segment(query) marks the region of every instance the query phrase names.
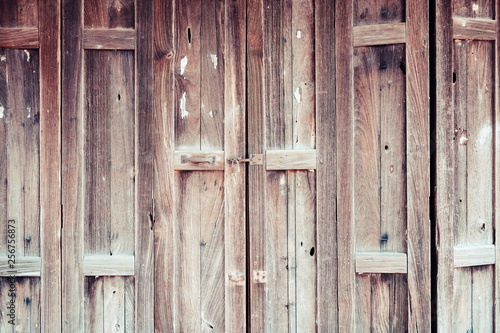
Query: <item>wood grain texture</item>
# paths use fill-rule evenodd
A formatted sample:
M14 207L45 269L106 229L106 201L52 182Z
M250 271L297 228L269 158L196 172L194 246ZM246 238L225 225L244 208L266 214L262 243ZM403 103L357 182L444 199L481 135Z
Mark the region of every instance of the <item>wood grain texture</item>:
M8 128L5 121L1 121L0 124L0 217L4 222L9 220L7 212L8 204L8 198L7 193L8 189L7 156L7 132ZM7 61L0 61L0 106L4 112L7 105L7 94L8 90L7 73ZM7 233L3 232L0 238L0 249L2 256L7 256ZM7 50L3 49L0 49L0 54L5 56Z
M9 295L11 287L11 279L2 277L0 280L0 297L1 301L0 310L2 317L0 320L0 328L1 332L15 332L15 330L26 332L40 332L41 328L40 323L40 316L41 312L40 303L40 278L17 278L14 283L14 287L16 291L16 296L14 302L15 309L13 314L8 307L12 298Z
M41 273L41 258L38 256L23 256L19 257L16 257L15 264L15 268L16 276L28 276L39 277ZM9 264L8 257L0 257L0 276L10 276L12 271Z
M84 16L85 28L134 28L134 21L135 15L134 0L106 0L102 1L98 0L88 0L84 2Z
M174 154L174 166L175 170L224 170L226 162L225 158L224 151L215 151L204 150L200 151L176 151Z
M0 2L0 27L38 27L39 23L39 10L38 1L28 0L4 0ZM52 3L52 9L58 9ZM48 13L53 15L58 13L56 12L52 13Z
M62 153L62 209L64 210L62 236L62 276L66 277L62 281L62 332L75 332L84 330L85 320L84 309L81 305L84 301L84 282L82 277L83 261L84 227L82 219L84 210L82 187L81 185L84 167L83 152L84 135L81 131L84 122L83 113L83 51L82 47L83 23L82 1L64 1L62 5L63 24L62 29L62 79L65 87L62 91Z
M316 249L317 273L317 323L318 331L337 331L338 324L337 299L337 223L337 189L336 185L337 179L337 153L336 149L337 115L335 96L336 79L335 56L335 48L336 42L334 33L325 34L324 31L333 31L335 23L335 6L325 0L315 1L315 70L316 102L316 129L317 167L316 175L317 191L316 215L317 213L316 229L317 245Z
M438 0L436 4L436 37L435 41L436 53L436 155L436 199L435 203L436 211L436 233L435 240L437 263L439 270L437 278L437 304L436 308L437 326L439 332L449 332L453 330L453 309L454 299L453 286L454 282L453 261L453 246L454 204L447 196L454 191L454 152L455 148L452 144L455 124L452 95L453 87L453 60L452 56L453 50L452 9L448 0Z
M155 73L154 136L155 153L154 166L154 196L155 200L154 211L155 226L154 230L155 244L154 266L155 274L155 297L164 301L155 302L154 326L157 332L174 332L174 308L175 304L174 289L174 237L174 165L173 161L174 149L174 107L178 104L174 103L174 40L174 20L173 1L155 0L155 27L154 36L155 58L154 69Z
M408 331L431 331L430 260L429 198L430 194L429 181L430 177L429 164L429 51L429 3L426 1L406 2L406 87L407 91L406 126L409 130L407 134L407 219L408 241L407 245L408 261Z
M136 42L136 55L135 59L136 73L140 73L136 79L135 93L136 119L136 144L135 167L136 173L135 194L135 256L141 260L135 267L135 304L141 304L135 307L135 330L149 332L154 332L154 253L153 182L153 169L154 147L153 137L154 121L153 113L154 95L154 65L153 31L154 5L153 0L137 1L136 8L135 24L137 37Z
M135 40L136 34L134 29L84 29L83 45L84 49L114 50L133 50L136 44Z
M452 12L455 17L481 18L488 18L492 19L494 16L494 0L480 0L476 1L460 0L453 0L450 4L451 9L452 7Z
M125 320L124 299L125 301L124 292L124 280L120 277L105 277L103 285L103 307L104 315L103 332L125 332Z
M224 170L225 188L225 226L224 230L225 248L225 309L226 331L244 331L246 327L246 215L244 208L246 204L246 196L245 189L246 177L244 169L236 165L227 166ZM244 156L246 152L245 144L246 132L245 128L246 110L246 88L245 79L246 67L245 62L246 2L241 0L234 1L225 1L225 42L224 46L225 60L225 74L224 93L225 115L224 146L227 156Z
M389 23L405 22L405 1L399 0L361 0L359 1L354 1L353 8L353 18L355 26Z
M405 43L406 39L405 32L405 27L406 23L396 23L392 24L384 24L364 26L358 26L353 28L353 43L355 47L366 46L380 45L391 44L398 44Z
M388 253L380 252L358 252L356 255L356 273L364 274L367 273L407 273L407 257L405 253L387 252Z
M496 40L496 21L492 20L477 19L455 18L453 20L453 37L457 39L469 39L492 40Z
M135 261L133 255L123 255L117 254L119 255L108 256L110 255L93 255L84 257L83 266L83 274L87 276L123 276L134 275L134 267Z
M39 28L0 28L0 47L11 48L39 48Z
M316 150L266 150L265 160L266 170L312 170L316 169L316 165L317 161L316 154L317 156Z
M59 0L40 2L39 7L40 67L40 181L40 206L44 208L40 209L40 239L44 241L40 245L40 251L42 259L41 276L41 289L40 306L43 310L41 314L41 327L43 331L52 330L61 331L61 305L53 300L61 299L61 265L57 264L61 262L61 230L62 226L61 195L61 118L60 110L61 106L61 17L61 4ZM34 121L37 114L33 114Z
M496 34L496 40L494 52L495 54L495 70L494 77L495 87L494 92L495 96L494 113L494 136L494 172L495 176L493 182L494 189L500 189L500 154L496 153L500 142L500 89L498 89L500 81L500 16L500 0L495 0ZM494 329L499 332L500 328L500 306L498 306L500 299L500 265L495 264L494 271L495 276L494 277L495 284L494 285L494 302L495 306L494 311ZM495 194L493 204L495 208L493 217L495 221L500 221L500 200L500 196ZM500 228L495 228L494 234L495 240L500 239ZM500 246L496 246L496 257L500 259ZM496 240L494 244L498 244Z
M258 0L247 1L247 46L247 110L248 114L247 119L248 133L253 133L247 137L248 147L248 154L264 154L264 119L263 102L264 96L263 85L263 0ZM264 166L256 165L248 168L248 182L253 185L248 187L248 240L247 251L248 259L247 274L265 270L265 234L265 173ZM265 315L266 284L256 283L252 280L247 285L248 325L248 331L264 331Z
M496 252L495 245L478 245L474 246L462 246L454 248L454 267L465 267L487 265L494 265L496 258Z

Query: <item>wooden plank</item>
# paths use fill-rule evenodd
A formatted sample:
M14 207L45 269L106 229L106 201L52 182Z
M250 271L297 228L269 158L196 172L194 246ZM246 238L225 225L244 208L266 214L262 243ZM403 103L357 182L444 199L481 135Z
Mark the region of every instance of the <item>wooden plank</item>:
M175 145L177 150L191 150L200 149L201 138L200 134L201 90L200 86L201 72L201 33L200 29L201 15L201 0L197 0L188 2L180 0L177 0L175 4L175 34L174 39L176 47L174 64L175 68L175 99L176 103L175 114Z
M453 0L450 6L453 11L453 15L457 17L483 18L494 18L494 0L478 0L473 2L466 0Z
M453 123L449 125L454 127L453 137L454 189L454 219L453 223L454 243L455 246L465 245L468 243L467 222L467 147L463 140L467 138L467 70L468 45L469 41L459 40L454 40L453 53L453 87L452 96L454 105L453 110L454 110ZM453 273L454 292L453 299L453 320L454 330L468 331L472 329L471 292L471 269L455 269Z
M150 332L154 331L154 246L153 187L153 171L154 149L153 134L154 118L153 114L154 94L154 73L153 62L154 58L153 33L154 4L153 0L146 0L136 2L135 26L137 31L136 48L136 56L135 63L136 73L141 73L136 78L135 102L136 106L136 160L135 217L135 256L141 259L139 264L135 266L135 304L141 305L135 307L135 329L139 331Z
M493 227L492 214L493 190L492 186L493 172L493 128L494 94L490 93L494 90L494 60L493 43L488 41L474 41L469 43L467 70L467 173L467 232L469 245L488 245L493 243ZM493 331L494 320L493 315L493 266L472 268L472 330L477 331Z
M20 256L16 257L15 264L15 271L16 276L40 276L41 268L41 258L37 256L33 257L29 256L24 257ZM8 262L8 257L0 257L0 276L10 276L12 271Z
M265 158L266 170L312 170L316 169L317 155L315 150L309 149L311 150L267 150Z
M397 23L405 21L405 1L401 0L359 0L354 2L353 7L353 14L354 26L369 25L388 23Z
M477 19L459 18L453 18L453 37L457 39L468 39L491 40L496 40L496 21L494 20Z
M134 9L134 0L88 0L84 2L84 20L86 28L134 28L134 20L135 14Z
M390 45L380 49L379 75L380 81L380 103L381 107L380 124L380 147L381 157L380 168L381 202L380 251L384 251L405 253L407 249L406 242L406 165L406 99L405 78L403 69L405 65L405 47L401 45ZM390 331L406 331L408 319L407 277L403 275L382 276L382 283L384 287L377 288L377 306L388 306L388 313L384 307L382 314L389 314L388 321L385 317L381 322L385 324L386 320ZM382 291L387 291L389 295L383 295Z
M408 303L408 331L431 331L431 280L430 243L429 210L430 181L429 160L429 59L428 53L429 29L429 1L406 2L406 89L407 93L406 126L409 130L407 134L407 218L408 242L408 299L420 301Z
M85 325L85 331L92 332L104 332L104 292L103 288L105 277L85 277L85 321L81 323Z
M121 254L134 254L134 207L134 203L135 151L135 129L134 78L134 56L132 52L116 52L111 55L110 64L110 83L108 99L109 107L109 142L110 200L110 246L109 251L110 255Z
M39 28L0 28L0 47L11 48L18 48L16 49L25 48L39 48Z
M336 42L334 33L325 34L324 31L334 31L335 19L335 6L326 0L315 1L315 74L316 96L316 134L317 161L316 182L317 186L316 201L316 209L317 219L316 224L317 252L317 319L318 331L337 331L338 327L337 296L337 227L336 223L337 215L337 168L331 168L331 165L337 165L336 137L337 127L335 97L335 48Z
M8 160L7 155L7 133L8 127L5 120L5 110L8 106L8 100L7 62L2 60L7 55L5 54L11 51L4 49L0 49L0 109L2 117L0 120L0 218L8 223L9 218L7 213L8 201L7 190L8 192L7 165ZM3 257L7 255L8 246L8 233L4 231L0 237L0 253Z
M174 100L174 18L173 1L155 0L155 29L154 33L155 57L154 69L155 73L154 133L155 156L154 163L154 204L154 213L155 225L154 229L155 245L154 265L155 275L155 298L164 300L155 304L154 327L160 332L174 332L174 311L175 307L174 284L174 226L175 222L174 187L174 108L177 104Z
M245 188L246 180L245 169L234 164L224 169L225 189L225 226L224 230L225 240L225 315L227 331L244 331L246 327L246 214L244 207L246 207L246 193ZM245 147L246 91L245 77L246 69L245 62L246 2L242 0L233 1L226 0L224 20L225 24L225 43L224 47L225 61L225 91L224 95L225 111L224 150L228 156L245 156L246 151Z
M121 276L134 275L134 263L135 259L133 255L93 255L89 256L85 256L83 263L83 274L87 276L113 276L117 275Z
M16 329L22 329L23 331L32 332L40 331L40 279L36 278L17 278L14 282L7 278L0 278L0 297L1 301L0 310L2 314L0 321L0 330L3 332L15 332ZM9 294L14 287L16 296L13 304L14 308L9 308L12 299ZM11 289L11 281L15 285Z
M60 113L61 103L61 58L60 54L61 44L61 4L59 0L43 1L39 5L40 67L40 140L40 207L44 207L40 211L40 239L43 240L40 245L40 251L42 259L40 308L43 309L41 315L41 327L43 331L49 330L61 331L61 304L53 301L61 298L61 237L62 220L61 201L61 117ZM73 266L72 271L79 271ZM72 298L78 301L78 296Z
M383 24L353 27L353 41L354 47L367 46L391 44L401 44L406 42L405 29L406 23Z
M103 308L104 313L103 315L104 319L103 328L104 326L103 332L124 332L125 327L124 292L124 279L120 277L105 277L103 283L103 301L104 305Z
M297 205L297 172L293 171L289 171L287 174L288 192L288 201L287 214L288 221L287 225L288 253L288 261L287 265L288 269L288 320L289 332L297 332L297 322L300 318L297 314L297 301L299 294L302 296L302 290L297 291L298 288L297 283L297 257L304 254L302 253L298 253L297 249L303 250L302 248L298 243L299 239L297 237L297 222L301 223L303 221L297 221L297 211L299 211L299 207ZM301 266L301 271L305 268ZM305 274L301 272L303 276Z
M63 251L62 274L65 278L62 281L62 332L76 332L85 330L86 315L82 306L84 299L84 289L83 266L83 254L84 238L83 211L82 174L84 169L83 148L84 137L81 129L84 123L83 112L83 51L82 47L83 27L83 1L79 0L70 2L64 1L62 8L63 15L62 36L62 81L65 87L62 91L62 169L62 205L61 210L63 210L62 247Z
M84 29L83 46L84 49L121 50L134 50L136 45L136 31L133 29Z
M495 129L494 140L494 171L495 177L493 181L493 185L495 189L500 188L500 161L500 154L497 153L500 142L500 131L498 130L500 127L500 89L496 88L494 92L495 96L494 113L493 112L494 122L493 124ZM498 87L500 83L500 4L500 0L495 0L495 16L497 24L496 27L496 40L494 52L495 56L495 70L494 78L495 86ZM495 264L494 273L495 274L494 279L495 282L494 287L495 292L494 293L494 327L495 331L500 331L500 306L497 305L500 304L500 265ZM493 217L496 221L500 221L500 199L500 195L495 195L493 204L495 208ZM500 239L500 228L495 228L494 234L495 240ZM496 256L500 258L500 246L496 246ZM498 244L496 240L494 244Z
M454 248L454 264L455 268L460 267L465 267L485 265L491 265L495 264L496 256L496 250L495 245L478 245L476 246L462 246Z
M124 280L124 297L125 327L122 331L126 333L131 333L135 332L135 308L134 303L135 305L134 298L134 277L125 277ZM158 289L156 293L158 296Z
M247 33L246 37L247 61L247 121L248 133L253 133L247 137L248 154L264 154L264 144L265 132L264 134L263 102L264 98L263 91L264 84L263 79L263 1L259 0L247 1ZM247 252L248 257L247 274L265 270L265 244L266 240L265 219L265 166L255 165L248 168L248 182L253 185L248 187L248 239ZM266 284L256 282L252 279L247 286L248 322L247 330L252 331L265 331Z
M0 2L0 27L38 27L39 23L39 15L38 2L31 0L9 0ZM53 9L57 10L56 5L51 5Z
M216 1L204 1L201 5L201 38L200 42L201 62L200 70L201 78L201 111L200 115L201 135L201 149L206 150L214 149L219 150L223 148L224 141L224 52L223 48L224 38L224 2L221 0Z
M182 172L175 176L175 201L176 205L175 210L175 220L178 225L174 240L174 244L176 249L175 268L175 278L177 290L175 294L176 311L175 326L181 331L199 332L201 327L200 298L201 293L200 276L200 254L201 250L200 241L200 225L201 221L200 192L200 172Z
M226 163L224 155L224 151L174 151L174 166L175 170L224 170L225 165Z
M337 173L343 177L337 177L337 239L342 241L338 243L338 330L352 333L355 329L355 290L353 281L355 281L354 240L354 214L353 200L354 190L353 186L354 168L354 146L353 133L354 129L353 116L353 75L352 71L353 63L352 31L353 21L353 5L351 1L343 2L337 1L335 5L336 20L335 27L336 52L335 56L336 62L337 130Z
M388 252L356 252L356 273L360 274L373 273L390 273L394 274L396 273L405 274L408 272L407 267L407 257L406 253Z
M200 211L202 215L200 222L200 239L199 243L200 249L200 300L201 332L224 332L226 326L224 315L225 311L224 296L224 225L224 185L223 172L201 172L199 179L200 203Z

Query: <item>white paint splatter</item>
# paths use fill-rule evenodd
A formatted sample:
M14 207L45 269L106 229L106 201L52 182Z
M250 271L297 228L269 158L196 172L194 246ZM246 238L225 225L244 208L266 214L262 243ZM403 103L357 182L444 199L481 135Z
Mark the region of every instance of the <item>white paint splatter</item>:
M218 61L218 56L215 54L211 54L210 57L212 62L214 66L214 69L217 69Z
M2 106L0 106L0 118L4 118L4 107Z
M6 56L4 55L0 55L0 61L5 62L6 60Z
M31 107L27 107L28 114L27 118L30 118L31 116Z
M297 38L300 39L302 38L302 31L301 30L297 30L296 35Z
M210 117L214 118L212 117L214 117L213 112L214 111L210 111L209 113Z
M31 61L30 60L30 54L25 48L24 53L26 54L27 58L27 62Z
M462 26L465 27L467 26L465 25L467 25L465 20L462 21Z
M475 2L472 6L473 11L477 11L479 8L478 4L476 3Z
M301 101L301 88L299 87L297 87L294 93L294 96L296 100L300 103Z
M488 125L485 125L481 130L478 135L477 140L478 145L483 145L491 142L492 138L492 127Z
M183 119L187 117L188 117L189 113L186 109L186 92L184 92L180 101L181 118Z
M186 57L185 55L181 60L180 67L180 74L183 75L186 67L188 63L187 55Z

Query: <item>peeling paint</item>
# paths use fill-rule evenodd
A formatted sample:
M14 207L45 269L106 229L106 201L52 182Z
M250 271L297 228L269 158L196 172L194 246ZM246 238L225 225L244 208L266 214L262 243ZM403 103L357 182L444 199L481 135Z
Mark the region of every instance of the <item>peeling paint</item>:
M0 61L5 62L6 60L6 56L4 55L0 55Z
M212 117L213 119L214 115L213 111L210 111L209 113L210 117Z
M294 93L294 96L296 100L300 103L301 101L301 88L299 87L297 87Z
M488 125L487 125L483 127L479 133L477 138L477 142L479 145L483 145L488 143L492 141L492 127Z
M459 138L459 143L462 147L463 146L467 145L468 138L467 137L467 131L465 130L463 130Z
M4 107L2 106L0 106L0 118L4 118Z
M27 62L31 61L30 60L30 54L25 48L24 53L26 54L27 58Z
M476 3L475 2L472 6L472 9L473 11L477 11L479 8L478 4Z
M186 92L184 92L180 101L181 118L183 119L187 117L188 117L189 113L186 109Z
M214 66L214 69L217 69L218 61L218 56L215 54L211 54L210 57L212 62Z
M27 107L28 114L27 118L30 118L31 116L31 107Z
M185 71L186 65L187 67L188 61L187 56L185 56L181 59L180 66L180 74L183 75Z
M300 39L302 38L302 31L301 30L297 30L296 35L297 38Z

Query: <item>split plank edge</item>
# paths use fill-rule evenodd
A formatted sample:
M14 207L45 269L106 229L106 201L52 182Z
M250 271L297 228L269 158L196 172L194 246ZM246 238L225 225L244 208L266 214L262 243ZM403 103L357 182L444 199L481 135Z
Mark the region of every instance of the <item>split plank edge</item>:
M317 161L315 156L317 155L316 150L270 150L266 152L266 170L315 170Z
M496 40L496 21L494 20L481 19L459 18L453 18L453 38L458 39L464 39L487 40Z
M362 252L360 253L356 253L356 273L360 274L369 273L400 273L407 274L407 257L406 253L382 252Z
M41 257L16 257L15 262L14 268L12 270L9 266L9 259L6 257L0 257L0 276L4 277L6 276L10 276L14 270L16 277L28 277L26 276L35 277L39 277L41 270Z
M454 248L454 268L465 267L477 266L484 265L490 265L495 264L496 256L496 252L495 245L482 245L478 246L463 246Z
M39 48L39 32L38 28L0 28L0 47L5 48L21 48L34 49Z
M353 47L380 45L399 44L406 42L406 24L404 23L384 24L359 26L353 27Z
M134 50L136 42L136 33L134 29L84 29L83 47L84 49L117 50Z
M102 255L92 255L90 256L84 256L84 262L83 271L85 276L134 276L134 255L116 255L112 256Z

